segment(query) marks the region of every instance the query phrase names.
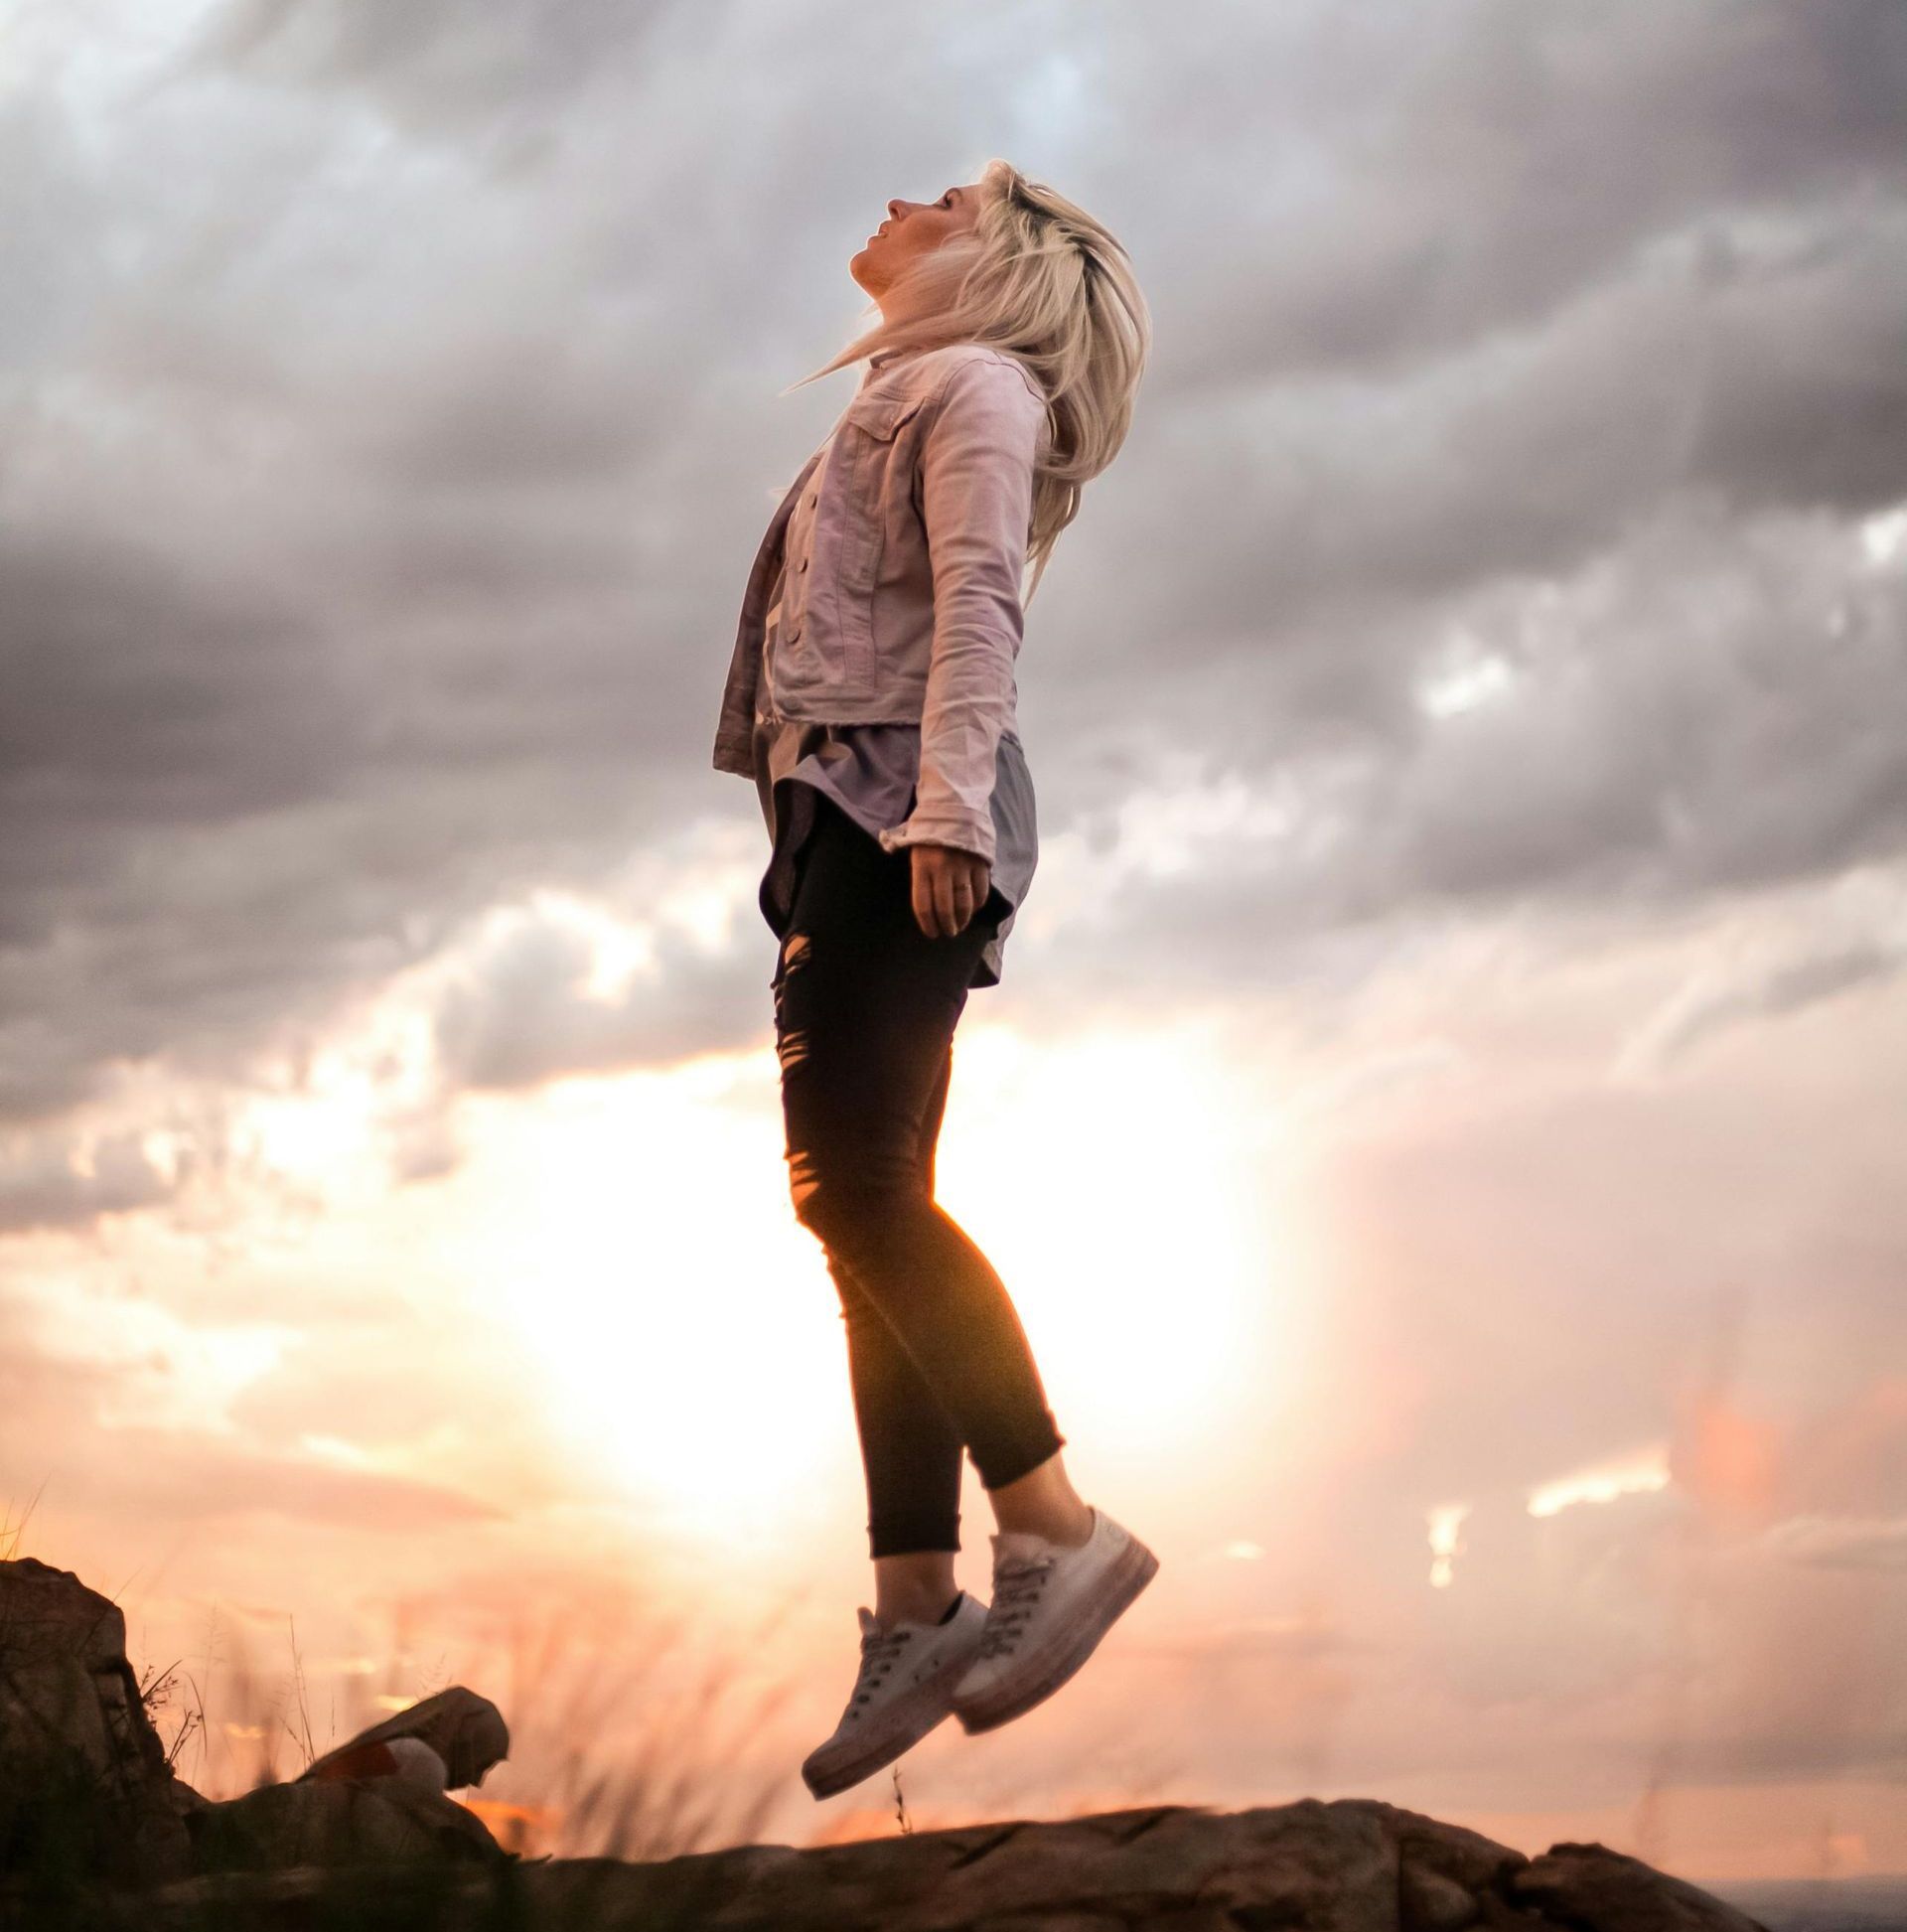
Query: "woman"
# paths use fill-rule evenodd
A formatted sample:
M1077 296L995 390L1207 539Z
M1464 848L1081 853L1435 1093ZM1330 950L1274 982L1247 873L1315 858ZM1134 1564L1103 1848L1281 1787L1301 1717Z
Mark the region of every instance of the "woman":
M999 160L930 204L898 201L849 268L883 319L814 375L866 360L858 392L778 506L749 580L715 739L714 766L755 779L773 846L759 905L782 945L772 981L790 1179L796 1215L821 1242L840 1301L867 1491L876 1605L860 1608L860 1674L836 1730L803 1765L816 1799L844 1790L893 1760L953 1710L969 1733L1007 1723L1068 1682L1158 1568L1153 1552L1072 1488L1038 1370L1006 1289L984 1256L934 1200L934 1156L950 1079L952 1037L970 988L999 982L1003 943L1036 865L1034 797L1014 719L1024 565L1036 563L1033 591L1082 492L1121 447L1150 341L1149 318L1123 248L1083 210ZM955 1587L961 1451L970 1452L996 1517L990 1606Z

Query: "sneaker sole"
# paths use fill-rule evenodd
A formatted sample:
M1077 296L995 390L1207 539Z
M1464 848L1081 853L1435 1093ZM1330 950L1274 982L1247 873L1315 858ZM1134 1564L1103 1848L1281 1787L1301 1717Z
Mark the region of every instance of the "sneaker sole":
M1101 1592L1081 1607L1081 1620L1038 1677L1029 1683L1009 1679L980 1696L954 1704L954 1713L966 1733L975 1734L1001 1726L1028 1711L1057 1692L1085 1665L1108 1630L1156 1574L1160 1560L1135 1538L1107 1573Z
M832 1759L812 1757L803 1766L803 1779L817 1802L846 1790L900 1757L952 1714L951 1689L971 1667L974 1660L970 1652L953 1657L934 1677L896 1698L889 1708L889 1720L900 1724L899 1730L885 1729L882 1742L866 1744L850 1755Z

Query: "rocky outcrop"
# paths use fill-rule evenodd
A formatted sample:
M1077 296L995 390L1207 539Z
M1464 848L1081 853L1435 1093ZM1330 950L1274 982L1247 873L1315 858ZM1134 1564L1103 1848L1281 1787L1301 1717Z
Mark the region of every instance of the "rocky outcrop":
M0 1563L0 1868L81 1872L133 1883L177 1876L195 1869L185 1815L197 1799L174 1779L126 1657L124 1616L110 1600L85 1587L74 1574L30 1559Z
M497 1709L465 1689L439 1694L322 1757L300 1779L212 1804L171 1775L126 1664L119 1612L69 1574L32 1561L0 1564L0 1925L86 1925L104 1932L294 1931L322 1924L539 1932L1745 1932L1764 1930L1721 1900L1598 1844L1559 1844L1534 1858L1461 1828L1370 1799L1314 1800L1235 1812L1161 1805L1054 1823L1006 1821L810 1849L759 1845L639 1865L610 1859L523 1860L502 1851L474 1815L442 1793L437 1774L474 1784L508 1747ZM48 1845L83 1848L54 1874L69 1888L56 1900L36 1859Z
M1661 1872L1635 1858L1595 1844L1564 1843L1555 1845L1516 1872L1514 1897L1565 1926L1624 1927L1630 1932L1691 1932L1692 1928L1715 1928L1715 1932L1735 1932L1758 1923L1693 1885Z
M1372 1800L1347 1798L1234 1812L1164 1806L1050 1824L1003 1822L807 1850L763 1845L646 1864L591 1859L306 1869L201 1878L102 1903L101 1932L191 1932L203 1925L284 1932L322 1922L349 1925L356 1902L381 1925L430 1926L440 1932L505 1925L528 1932L1765 1932L1725 1902L1598 1845L1561 1844L1534 1859L1465 1830Z
M394 1776L421 1789L440 1791L478 1786L490 1769L509 1755L509 1730L497 1706L463 1687L450 1687L366 1729L344 1745L317 1758L302 1775L300 1782L322 1782Z
M501 1860L505 1854L475 1814L441 1794L420 1790L397 1776L363 1780L269 1784L230 1801L205 1805L194 1820L193 1847L195 1868L204 1872L257 1872L309 1866Z
M229 1801L210 1801L175 1776L125 1654L124 1620L119 1608L69 1572L28 1558L0 1563L0 1885L101 1883L135 1889L197 1875L411 1863L436 1867L501 1861L506 1856L476 1815L444 1794L447 1780L474 1785L508 1750L508 1732L497 1707L465 1688L453 1687L380 1722L310 1766L298 1780L265 1786Z

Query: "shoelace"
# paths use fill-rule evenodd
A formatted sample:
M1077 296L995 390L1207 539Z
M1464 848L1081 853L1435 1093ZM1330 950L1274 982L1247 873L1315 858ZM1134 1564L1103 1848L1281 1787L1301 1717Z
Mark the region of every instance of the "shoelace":
M988 1614L977 1653L978 1658L1010 1654L1035 1606L1047 1578L1058 1560L1054 1555L1006 1560L996 1565Z
M848 1708L850 1714L859 1714L855 1708L868 1702L899 1656L902 1647L910 1641L914 1633L911 1629L901 1628L890 1631L874 1630L865 1633L861 1640L862 1661L855 1691Z

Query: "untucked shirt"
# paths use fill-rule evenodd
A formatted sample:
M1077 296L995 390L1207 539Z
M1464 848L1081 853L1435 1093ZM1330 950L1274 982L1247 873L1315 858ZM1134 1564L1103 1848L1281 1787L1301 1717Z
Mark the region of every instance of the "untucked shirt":
M758 895L763 916L778 938L785 936L791 920L797 857L815 820L814 792L823 792L872 836L901 822L913 809L921 758L921 726L910 721L835 724L778 716L773 707L773 661L779 634L782 579L807 565L811 531L811 511L833 443L829 437L812 481L789 516L782 565L766 624L754 729L755 776L772 849ZM1035 794L1018 735L1007 729L998 740L990 805L996 847L989 881L1009 907L977 960L970 984L976 988L1000 982L1004 943L1038 862Z

